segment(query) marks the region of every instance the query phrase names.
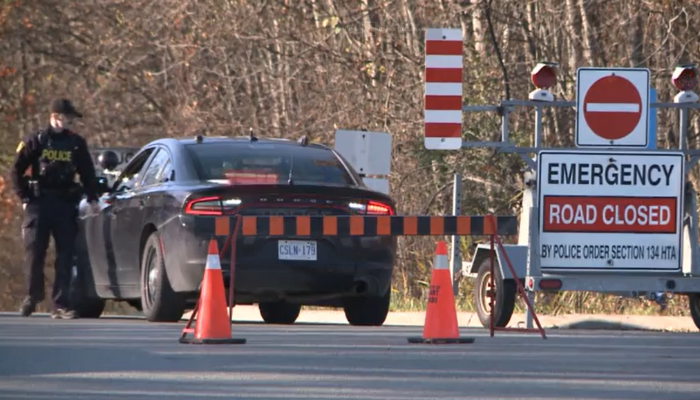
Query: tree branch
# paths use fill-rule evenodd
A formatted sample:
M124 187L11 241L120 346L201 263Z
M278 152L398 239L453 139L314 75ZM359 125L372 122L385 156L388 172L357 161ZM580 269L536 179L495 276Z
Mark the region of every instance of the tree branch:
M486 19L490 38L500 65L502 72L505 88L505 94L506 100L510 100L510 83L506 66L499 46L497 40L494 30L491 15L491 6L492 0L481 0L484 7L484 15Z

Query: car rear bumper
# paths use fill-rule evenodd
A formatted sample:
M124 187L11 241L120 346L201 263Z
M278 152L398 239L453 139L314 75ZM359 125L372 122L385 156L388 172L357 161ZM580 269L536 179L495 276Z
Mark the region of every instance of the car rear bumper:
M321 299L348 296L359 294L368 295L381 295L390 289L392 266L383 264L371 263L358 265L353 263L339 263L319 265L303 264L273 264L237 263L235 267L234 284L234 295L239 301L241 296L248 301L270 301L284 298L307 299ZM230 270L228 261L222 262L222 270L225 288L230 287ZM191 288L198 289L202 275L191 274L187 283ZM190 271L201 270L201 262L194 261L185 268Z
M234 293L237 302L254 302L281 298L310 299L336 298L360 293L381 295L389 291L395 256L396 242L393 237L329 239L317 241L317 261L295 260L278 260L278 238L257 238L245 237L236 239L236 253ZM194 292L199 290L205 266L209 241L213 236L208 232L196 232L185 225L177 232L173 231L164 237L166 266L173 290L180 292ZM216 237L219 252L226 248L219 257L226 286L229 287L230 246L226 246L227 237ZM303 238L283 238L295 240L307 240Z

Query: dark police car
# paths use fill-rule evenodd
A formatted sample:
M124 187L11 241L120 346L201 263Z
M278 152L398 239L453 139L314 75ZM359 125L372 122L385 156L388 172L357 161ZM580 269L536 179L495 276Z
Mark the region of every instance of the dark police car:
M197 230L195 220L221 215L337 215L360 214L393 215L396 206L388 195L368 189L356 171L333 149L303 140L259 139L252 136L237 138L199 136L186 139L167 138L152 142L140 149L127 164L111 187L105 187L99 215L91 214L84 201L80 207L80 226L74 283L84 294L76 298L77 310L83 318L100 317L106 299L126 301L142 311L148 321L178 321L197 301L207 253L207 245L214 232ZM385 321L390 301L390 285L396 250L396 239L391 237L324 238L319 240L290 237L279 238L242 236L237 239L234 298L235 304L258 304L262 318L269 323L289 324L296 320L302 305L343 307L349 323L355 325L381 325ZM225 286L229 285L230 245L220 258ZM218 244L221 251L225 242L223 237Z

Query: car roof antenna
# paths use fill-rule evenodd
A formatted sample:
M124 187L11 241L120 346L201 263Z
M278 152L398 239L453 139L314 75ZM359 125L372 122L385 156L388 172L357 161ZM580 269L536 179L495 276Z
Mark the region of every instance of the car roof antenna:
M257 141L258 139L254 136L253 129L251 126L249 129L249 138L251 142Z
M293 168L294 158L292 153L291 156L290 168L289 172L288 183L289 185L293 185Z

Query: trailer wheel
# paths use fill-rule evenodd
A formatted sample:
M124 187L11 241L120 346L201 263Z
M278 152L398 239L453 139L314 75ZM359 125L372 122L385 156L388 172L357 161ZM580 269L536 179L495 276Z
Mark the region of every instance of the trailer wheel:
M690 312L692 318L694 323L699 330L700 328L700 293L689 293L688 296Z
M495 286L494 309L494 327L505 327L509 322L515 307L515 303L517 287L515 282L511 279L503 281L497 259L494 259L494 282ZM475 282L475 307L479 319L483 327L490 328L490 313L488 291L491 272L490 271L490 257L486 257L480 264Z

